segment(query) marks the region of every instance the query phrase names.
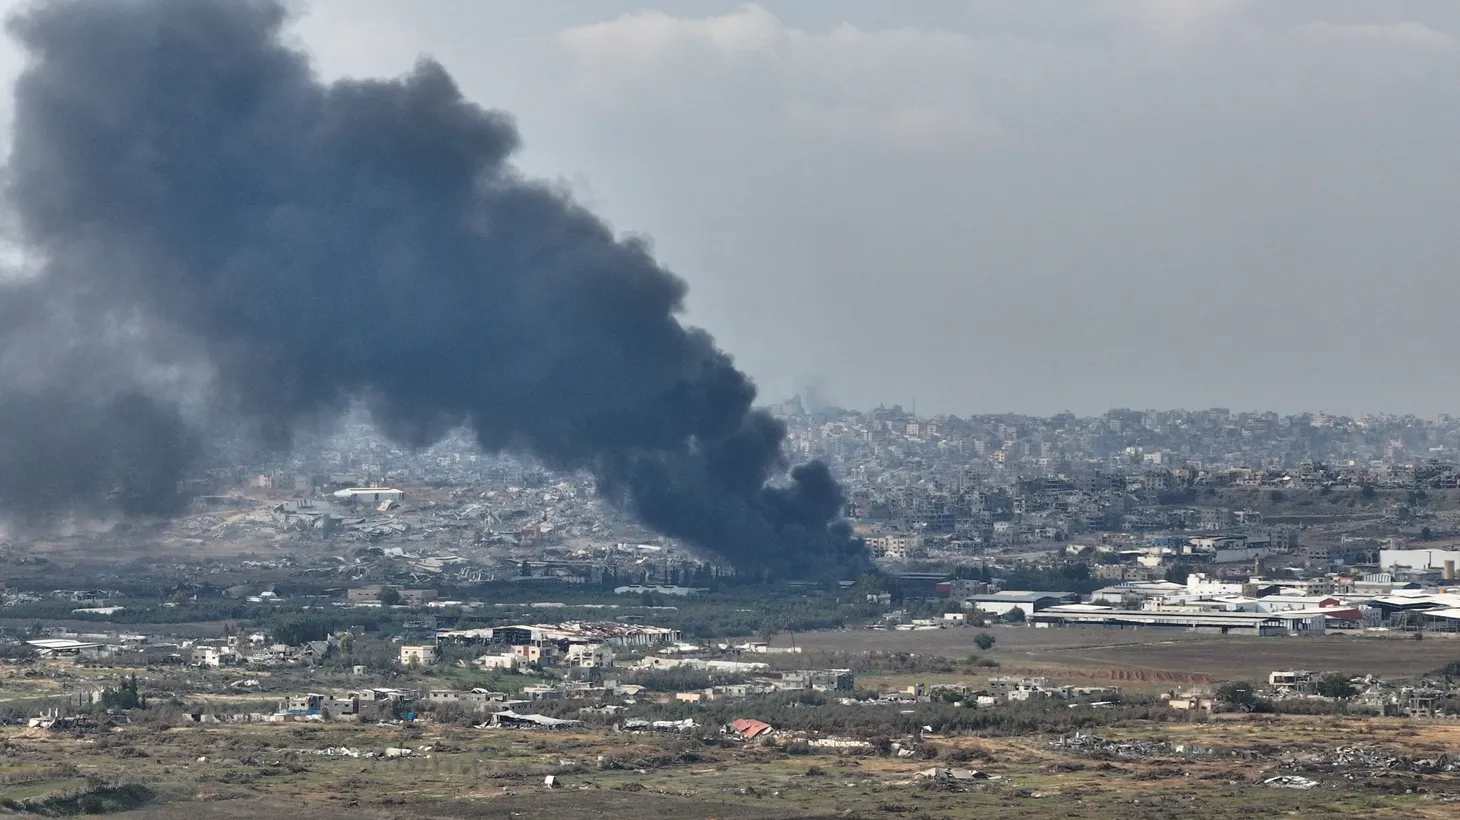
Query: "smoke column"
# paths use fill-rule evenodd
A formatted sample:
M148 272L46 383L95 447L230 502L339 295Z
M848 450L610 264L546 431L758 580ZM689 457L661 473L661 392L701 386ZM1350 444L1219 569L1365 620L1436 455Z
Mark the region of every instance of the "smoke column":
M592 470L602 495L660 531L713 551L738 566L803 576L844 574L866 566L866 549L841 520L842 492L823 464L786 465L781 423L751 408L755 388L705 332L679 322L686 284L656 263L644 243L622 239L558 188L522 177L509 161L520 139L509 117L466 101L442 66L426 60L401 79L319 82L304 55L281 42L286 10L275 0L59 0L32 5L8 23L32 60L17 85L7 192L23 248L39 262L0 288L0 372L0 464L0 497L11 510L107 501L126 512L165 513L180 503L173 490L196 447L179 408L200 384L210 414L248 420L278 435L362 400L385 432L408 445L426 446L457 426L468 425L484 450L526 452L557 468Z

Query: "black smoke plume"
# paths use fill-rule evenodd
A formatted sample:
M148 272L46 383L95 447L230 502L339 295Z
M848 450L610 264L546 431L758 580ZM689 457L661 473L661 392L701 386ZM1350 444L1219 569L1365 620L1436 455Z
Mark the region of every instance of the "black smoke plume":
M443 67L426 59L402 79L320 82L305 55L283 44L284 8L276 0L59 0L35 4L10 20L9 28L31 57L15 91L15 130L7 183L21 244L38 263L0 289L0 309L13 319L0 333L0 459L0 493L9 508L110 500L124 512L167 512L194 448L179 408L202 392L208 410L283 433L363 400L383 431L417 447L466 424L487 451L524 451L558 468L592 470L603 495L661 531L716 552L734 564L794 575L845 573L866 565L865 548L841 522L842 491L820 462L786 469L781 423L751 408L755 388L705 332L679 322L686 284L658 265L643 242L622 239L558 188L522 177L509 161L520 140L510 117L467 102ZM53 363L45 352L58 338L66 341Z

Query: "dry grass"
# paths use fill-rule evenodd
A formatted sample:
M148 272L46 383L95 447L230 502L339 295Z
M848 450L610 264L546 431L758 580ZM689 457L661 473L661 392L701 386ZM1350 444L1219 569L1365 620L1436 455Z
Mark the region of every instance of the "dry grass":
M1256 763L1239 759L1098 761L1048 746L1047 738L935 738L937 761L829 756L790 756L756 745L703 745L677 737L590 732L540 733L429 727L405 730L380 726L261 724L157 732L134 726L105 736L50 737L5 730L7 765L41 769L67 762L100 779L144 783L159 795L156 806L119 816L191 820L298 815L325 818L503 818L549 816L570 820L648 816L670 820L752 820L813 817L883 817L904 813L955 820L996 817L1246 818L1253 814L1419 818L1451 816L1457 804L1440 802L1460 792L1455 775L1416 776L1385 782L1325 777L1320 789L1303 792L1263 788L1260 779L1281 770L1276 758ZM1183 741L1208 747L1306 749L1343 745L1382 746L1418 756L1460 747L1460 724L1296 717L1292 718L1216 720L1209 724L1132 725L1101 732L1113 738ZM914 778L915 772L932 764L974 766L996 776L964 790L939 789ZM342 745L358 749L431 746L430 758L392 761L314 756L306 751ZM644 760L643 768L599 768L599 755ZM541 784L546 773L557 774L565 788L549 791ZM978 751L967 763L948 763L957 749Z
M802 633L794 638L806 650L910 652L962 658L977 651L972 638L980 631L989 631L999 642L989 656L1001 664L993 674L1039 673L1072 680L1093 680L1142 684L1175 684L1213 680L1264 679L1269 671L1292 668L1404 677L1430 672L1460 657L1460 640L1433 634L1427 641L1337 634L1314 638L1252 638L1154 630L1038 629L1023 627L998 627L987 630L960 628L914 632L855 630Z

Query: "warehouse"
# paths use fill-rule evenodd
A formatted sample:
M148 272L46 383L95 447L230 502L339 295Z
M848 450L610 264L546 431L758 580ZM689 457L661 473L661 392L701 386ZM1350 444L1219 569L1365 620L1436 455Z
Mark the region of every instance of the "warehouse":
M1079 600L1079 595L1074 593L1049 591L1020 591L1006 590L994 593L969 595L964 600L965 605L974 607L983 612L998 616L1003 616L1016 609L1021 611L1026 619L1043 609L1065 603L1071 603Z
M1201 612L1158 610L1133 611L1098 608L1087 605L1049 607L1035 613L1032 620L1037 627L1063 626L1125 628L1160 628L1224 634L1263 636L1296 635L1322 635L1325 630L1325 614L1312 610L1266 613L1238 612Z

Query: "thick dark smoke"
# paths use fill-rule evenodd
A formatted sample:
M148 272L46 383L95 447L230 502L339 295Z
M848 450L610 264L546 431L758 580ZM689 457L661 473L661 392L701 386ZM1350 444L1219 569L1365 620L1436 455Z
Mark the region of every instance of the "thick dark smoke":
M685 283L659 266L642 243L622 239L558 188L521 177L509 161L519 137L510 118L467 102L441 65L425 60L403 79L319 82L305 56L280 41L286 13L275 0L60 0L34 5L9 23L32 60L18 83L8 192L23 246L42 261L39 271L0 290L0 305L41 305L0 331L1 494L10 509L111 498L124 511L166 512L194 447L177 410L190 374L205 373L207 407L282 433L363 399L382 428L401 441L422 446L465 423L487 450L523 450L556 467L591 469L603 494L663 532L713 550L738 565L797 575L843 573L865 565L865 550L841 522L842 492L821 463L786 470L780 423L751 409L755 388L705 332L680 324ZM68 339L64 366L52 369L31 355L56 336ZM70 316L58 332L53 315Z

